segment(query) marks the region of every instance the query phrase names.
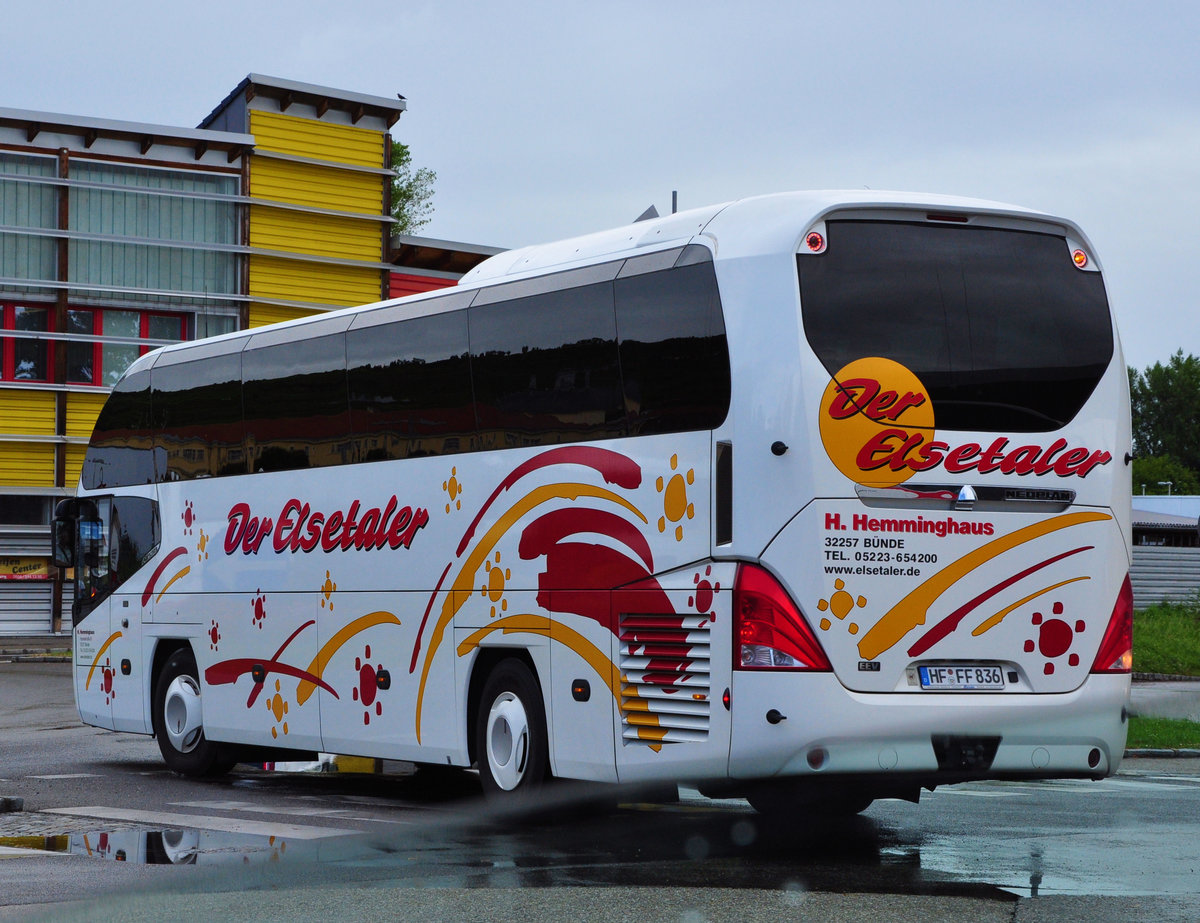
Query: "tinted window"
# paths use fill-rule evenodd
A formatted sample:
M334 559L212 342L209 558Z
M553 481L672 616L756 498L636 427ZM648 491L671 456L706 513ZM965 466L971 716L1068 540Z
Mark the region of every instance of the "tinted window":
M85 457L81 473L81 485L88 490L153 483L155 479L155 471L151 422L150 372L140 371L122 379L110 394L99 415Z
M611 283L604 282L469 309L472 370L481 448L486 449L613 437L625 432Z
M81 501L75 571L76 586L74 619L76 624L99 603L133 576L157 551L161 538L157 504L149 499L137 497L103 498Z
M345 464L357 461L349 434L349 414L347 401L344 334L337 334L255 348L253 342L242 354L243 394L247 445L253 471L274 471Z
M1100 274L1076 269L1064 238L1046 234L986 228L951 227L893 222L832 221L827 225L828 248L821 256L797 256L805 331L810 344L832 377L851 360L874 355L892 359L911 369L929 390L938 429L1027 432L1057 430L1075 416L1112 360L1113 344L1108 306Z
M462 452L472 448L475 426L469 361L466 313L461 311L376 325L347 332L347 355L351 424L361 460L379 460Z
M730 398L730 373L725 330L712 262L703 262L667 270L619 278L616 282L616 311L625 404L632 434L642 435L713 428L725 420Z
M240 359L238 353L227 353L193 361L169 365L157 364L152 371L156 441L160 449L161 466L160 480L176 480L247 473L247 466L243 440Z

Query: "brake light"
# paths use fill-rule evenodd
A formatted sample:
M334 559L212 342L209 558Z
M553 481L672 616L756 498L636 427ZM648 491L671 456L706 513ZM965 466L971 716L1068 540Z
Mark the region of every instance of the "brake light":
M1091 670L1092 673L1129 673L1132 669L1132 645L1133 597L1130 579L1128 574L1124 580L1099 649Z
M735 656L735 669L766 669L830 671L831 666L819 642L802 614L785 591L770 573L758 566L741 563L737 571L733 593Z

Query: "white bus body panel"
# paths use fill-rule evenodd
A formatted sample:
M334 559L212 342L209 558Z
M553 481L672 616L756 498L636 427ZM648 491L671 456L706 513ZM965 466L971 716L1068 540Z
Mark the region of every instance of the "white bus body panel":
M810 348L803 327L795 259L806 232L830 214L948 210L1055 228L1088 246L1075 225L1039 213L967 199L860 191L762 197L493 257L463 277L459 291L690 243L710 249L724 310L732 383L730 413L714 430L159 484L162 547L124 593L98 606L76 631L76 696L85 722L149 730L150 668L158 640L190 643L204 683L205 727L210 739L467 765L469 758L468 696L476 662L509 652L532 661L544 696L552 767L558 775L599 780L758 778L815 772L807 757L814 747L829 752L820 773L937 773L930 734L1003 736L992 770L1097 775L1115 771L1124 741L1128 675L1087 675L1129 562L1128 400L1120 347L1087 406L1061 434L951 434L957 444L1001 438L1048 447L1058 438L1112 455L1098 475L1070 478L1073 544L1030 551L1020 566L979 549L1047 518L1033 510L937 512L867 503L824 451L818 413L831 378ZM734 672L732 589L738 561L760 563L776 575L808 618L834 665L834 673ZM909 668L927 655L908 654L923 630L1039 561L1079 547L1078 554L1046 566L1029 586L1018 581L927 649L930 659L999 662L1019 676L1003 693L938 693L912 689ZM855 544L848 551L917 556L903 562L829 558L826 537L902 537L854 519L901 520L935 517L992 526L992 532L905 539L905 547ZM971 578L952 581L893 643L866 657L859 644L923 582L964 559ZM983 620L1045 586L1046 613L1071 631L1068 649L1046 656L1027 605L975 635ZM732 541L718 545L714 533L714 442L733 445ZM125 713L102 681L121 655L130 657L144 708ZM908 484L1003 486L1004 475L926 471ZM147 635L128 638L110 613L125 596ZM828 568L894 565L920 573L841 573ZM403 302L417 317L432 294ZM575 680L586 680L591 693L573 696ZM1098 767L1086 764L1093 747L1103 754ZM787 720L766 722L772 708ZM130 640L139 654L120 654Z

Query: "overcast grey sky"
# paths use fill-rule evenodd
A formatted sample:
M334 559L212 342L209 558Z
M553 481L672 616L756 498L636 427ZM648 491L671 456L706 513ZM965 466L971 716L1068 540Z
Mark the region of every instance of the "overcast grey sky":
M799 0L551 2L245 0L179 5L139 0L98 2L10 3L4 17L5 51L0 57L0 106L193 127L249 72L408 100L409 109L392 131L413 150L414 162L438 172L430 236L501 246L519 246L627 223L653 202L665 214L674 188L683 208L786 189L863 187L942 192L997 199L1072 217L1084 226L1099 251L1130 363L1141 368L1180 349L1200 355L1200 303L1193 278L1200 199L1200 2L949 2L862 0L816 3Z

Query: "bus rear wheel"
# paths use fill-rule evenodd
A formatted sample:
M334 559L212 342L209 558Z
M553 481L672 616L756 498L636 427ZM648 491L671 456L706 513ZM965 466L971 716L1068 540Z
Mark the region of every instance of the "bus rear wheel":
M184 647L173 652L165 663L156 683L152 719L155 736L166 765L172 770L188 777L210 777L225 774L235 763L221 747L206 738L203 729L203 711L197 667L191 649Z
M534 676L526 664L517 659L505 659L494 668L485 683L476 720L475 737L477 760L484 794L490 800L502 803L526 804L549 777L548 747L544 707L540 689Z

